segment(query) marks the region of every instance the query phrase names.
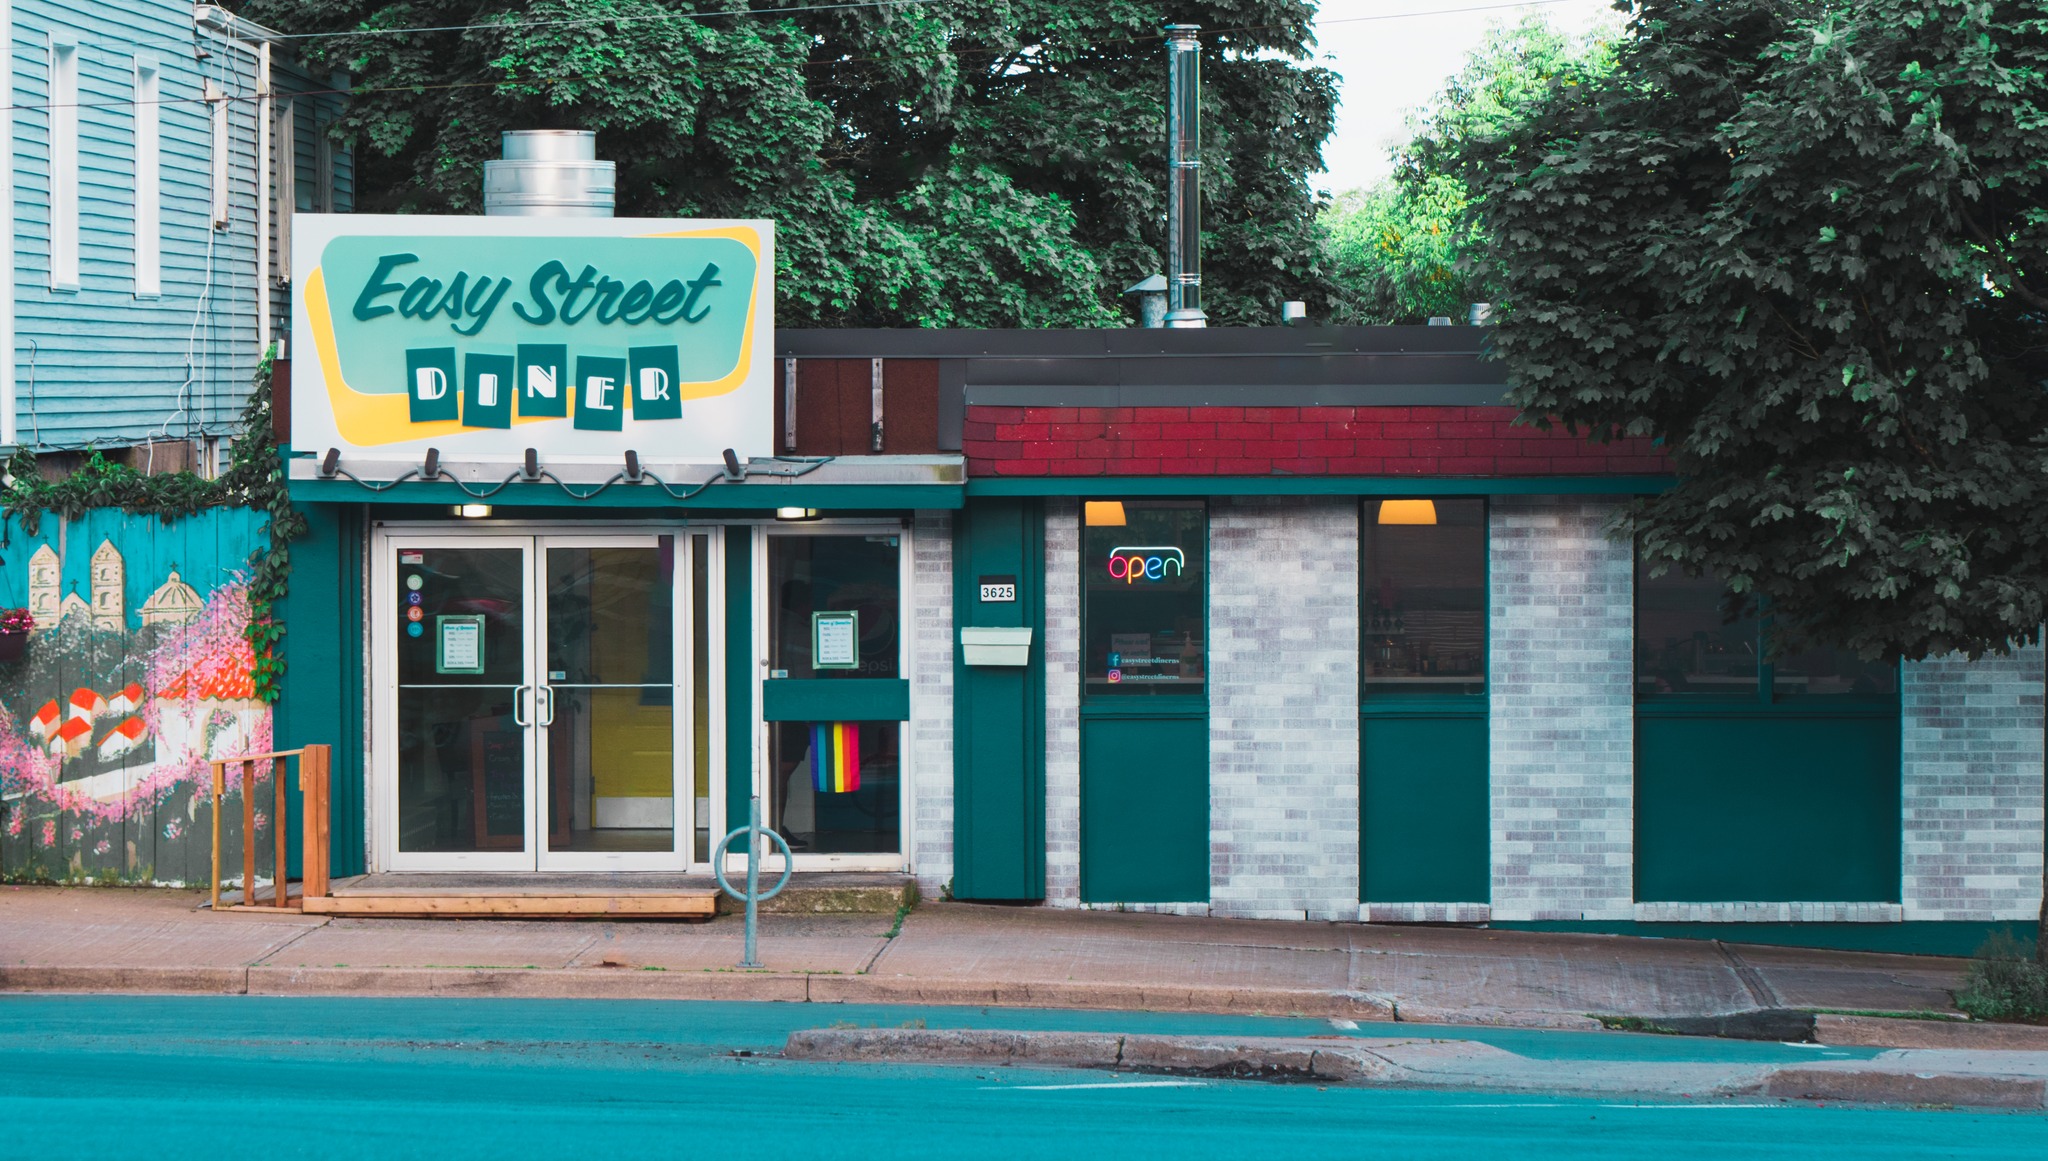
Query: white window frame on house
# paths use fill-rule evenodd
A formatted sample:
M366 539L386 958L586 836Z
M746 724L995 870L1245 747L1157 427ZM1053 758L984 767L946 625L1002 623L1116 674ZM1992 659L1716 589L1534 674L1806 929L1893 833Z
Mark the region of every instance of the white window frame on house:
M229 130L229 103L225 91L211 80L204 83L203 95L208 107L210 133L210 215L213 228L220 229L229 224L230 163L231 145Z
M160 71L157 57L138 54L134 59L134 231L135 297L153 298L161 296L161 136Z
M276 246L273 250L272 275L278 285L288 284L291 278L292 224L297 208L296 173L296 133L294 103L290 98L272 99L276 102L275 129L272 138Z
M52 33L48 42L49 250L49 289L73 293L79 289L79 236L78 47L75 41Z

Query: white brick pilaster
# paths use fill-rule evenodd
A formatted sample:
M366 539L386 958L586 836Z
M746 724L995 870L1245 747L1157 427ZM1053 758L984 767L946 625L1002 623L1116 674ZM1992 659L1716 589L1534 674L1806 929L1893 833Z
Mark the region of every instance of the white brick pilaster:
M1491 917L1496 920L1627 920L1633 918L1633 569L1631 545L1606 533L1615 501L1588 498L1500 497L1490 506L1490 651Z

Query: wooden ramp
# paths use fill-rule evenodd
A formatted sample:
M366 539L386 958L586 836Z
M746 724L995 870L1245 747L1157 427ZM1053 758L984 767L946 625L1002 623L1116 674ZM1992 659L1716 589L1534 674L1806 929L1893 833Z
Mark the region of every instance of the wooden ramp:
M409 876L384 874L337 881L328 895L300 900L304 913L349 917L417 917L587 918L600 917L707 920L718 914L718 889L709 883L633 881L633 877L600 875L587 877L485 876ZM661 876L672 881L683 877Z

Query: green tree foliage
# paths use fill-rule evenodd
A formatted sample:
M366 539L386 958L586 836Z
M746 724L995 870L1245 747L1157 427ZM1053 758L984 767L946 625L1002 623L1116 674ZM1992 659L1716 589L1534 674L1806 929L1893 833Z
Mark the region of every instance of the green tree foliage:
M1329 302L1309 180L1333 123L1334 76L1305 65L1313 7L1307 0L952 0L836 7L763 0L248 0L243 14L288 33L349 33L294 42L316 61L352 74L355 92L339 131L358 143L358 208L383 212L478 212L482 162L496 156L502 129L580 127L597 131L600 156L617 161L621 215L773 218L777 222L779 321L796 326L1114 326L1127 310L1120 290L1162 267L1165 205L1165 50L1160 28L1169 19L1204 25L1206 308L1217 323L1269 321L1285 298Z
M1496 25L1432 102L1410 118L1411 139L1394 151L1395 173L1369 189L1341 194L1320 218L1330 233L1332 275L1353 294L1348 311L1360 322L1419 323L1434 315L1462 318L1467 304L1492 300L1493 290L1465 257L1475 248L1473 196L1457 164L1463 142L1501 136L1518 115L1557 87L1575 86L1612 69L1615 30L1602 29L1582 38L1567 37L1538 15L1516 25Z
M1868 657L1980 654L2039 637L2048 577L2048 52L2048 13L2034 0L1639 0L1611 75L1547 91L1523 116L1454 147L1473 190L1502 311L1495 343L1527 416L1590 432L1661 438L1681 479L1633 513L1642 550L1652 561L1725 578L1742 597L1769 599L1782 649L1804 639L1849 646Z

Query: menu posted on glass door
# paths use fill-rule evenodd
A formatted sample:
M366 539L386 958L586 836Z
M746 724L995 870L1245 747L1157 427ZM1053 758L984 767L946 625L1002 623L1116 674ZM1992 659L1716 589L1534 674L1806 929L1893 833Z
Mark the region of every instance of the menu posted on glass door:
M821 670L830 669L858 669L858 613L850 611L813 612L813 668Z
M480 674L484 672L484 617L480 615L437 616L437 674Z

